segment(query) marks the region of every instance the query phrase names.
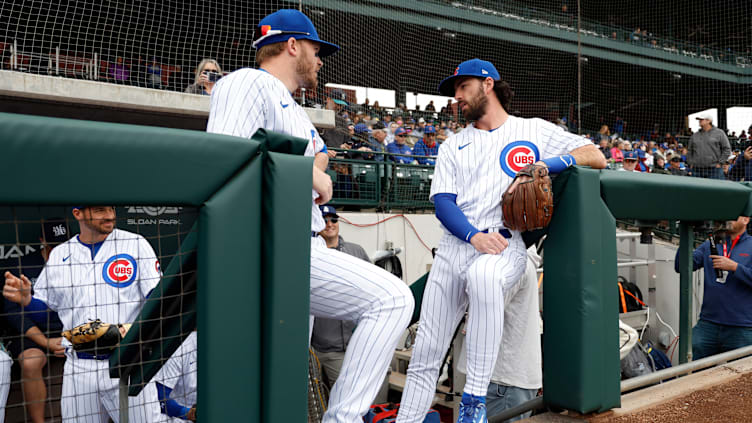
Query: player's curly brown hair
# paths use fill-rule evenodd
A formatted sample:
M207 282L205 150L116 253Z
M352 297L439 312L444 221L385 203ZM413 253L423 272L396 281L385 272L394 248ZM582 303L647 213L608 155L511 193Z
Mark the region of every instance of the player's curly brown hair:
M508 113L510 112L511 102L514 95L510 85L506 81L501 80L495 81L494 85L493 90L497 98L504 109Z

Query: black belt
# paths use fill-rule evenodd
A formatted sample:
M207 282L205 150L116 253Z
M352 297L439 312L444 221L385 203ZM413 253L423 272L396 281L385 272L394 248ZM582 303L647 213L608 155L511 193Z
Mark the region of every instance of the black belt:
M84 352L75 352L77 358L82 359L104 360L109 359L110 355L110 354L97 355Z
M505 238L509 239L512 237L512 233L507 229L505 228L499 227L497 228L491 228L482 230L481 232L486 233L492 232L499 233Z
M319 235L318 232L312 231L311 230L311 234L312 238L314 238L318 236Z

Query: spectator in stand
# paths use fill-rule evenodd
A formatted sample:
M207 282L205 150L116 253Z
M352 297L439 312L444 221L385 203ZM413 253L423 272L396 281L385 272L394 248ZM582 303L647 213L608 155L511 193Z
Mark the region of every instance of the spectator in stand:
M669 170L672 175L681 176L688 176L688 173L686 169L682 169L681 164L681 158L677 155L673 155L670 160L670 166Z
M130 75L130 71L128 67L124 62L122 57L118 56L116 59L116 63L110 65L109 73L111 78L117 83L127 83Z
M639 27L638 27L631 33L630 37L630 41L634 43L639 43L642 35Z
M367 152L371 152L370 144L368 140L371 130L363 123L359 123L354 126L353 130L354 134L349 141L341 145L341 149L351 150L345 153L345 157L349 159L361 160L366 159L372 159L374 154L366 154Z
M742 130L742 131L739 136L739 139L741 140L745 140L749 137L748 136L746 132L747 131Z
M146 71L147 75L146 86L147 88L162 89L161 65L157 62L156 57L153 57L151 63L147 66Z
M701 130L691 136L688 147L687 163L691 170L693 176L714 179L723 179L723 172L721 168L722 161L727 159L731 153L731 149L729 141L724 131L714 126L711 115L707 113L703 113L696 118L700 121Z
M350 141L351 137L354 136L354 126L348 124L346 119L342 114L343 108L349 105L344 99L345 95L342 91L334 89L330 91L325 100L325 109L335 111L335 128L323 129L318 132L329 148L341 148L342 145ZM327 155L331 158L335 157L337 153L333 150L328 150Z
M386 141L387 136L387 132L385 126L381 122L377 122L374 126L368 139L368 146L372 151L377 152L384 152L387 144ZM373 159L377 161L384 161L384 156L380 154L374 154Z
M661 154L657 152L654 156L654 164L652 168L651 173L658 174L665 174L669 175L672 173L666 168L665 157Z
M216 83L222 75L222 71L217 61L213 59L206 58L201 61L196 69L194 83L193 83L186 87L185 92L188 93L202 95L210 95Z
M431 112L435 112L436 111L433 100L430 100L425 109L425 111Z
M608 139L601 139L599 143L599 148L601 152L607 160L612 159L611 150L609 147L609 143Z
M448 99L447 104L440 110L440 114L449 116L453 115L452 99Z
M646 163L646 153L640 148L632 151L637 154L638 161L635 170L641 172L649 172L649 167Z
M617 163L621 163L624 158L624 150L623 152L624 140L618 139L614 144L610 151L611 155L611 159L612 159Z
M724 177L725 181L730 179L730 161L726 160L722 162L721 168L723 172Z
M693 251L693 270L704 269L704 294L699 319L692 331L692 346L693 360L698 360L702 358L747 346L752 344L752 278L752 237L746 232L750 217L740 216L735 220L726 222L727 237L718 237L721 245L712 247L708 240ZM675 272L679 272L678 250L675 262ZM723 277L718 278L716 274L717 269L723 271Z
M408 131L404 128L399 127L395 132L395 141L387 145L386 151L391 154L395 154L412 155L412 150L406 143ZM389 160L399 163L413 163L413 157L398 156L389 156Z
M602 125L599 131L599 135L601 139L605 138L607 139L609 138L611 134L609 129L607 125Z
M752 180L752 147L747 147L743 153L738 154L729 170L729 179L737 181L748 181Z
M376 101L375 101L372 107L372 108L375 113L380 113L382 112L382 108L379 104L378 100ZM391 118L391 115L388 116Z
M411 136L412 136L419 139L423 137L425 126L426 128L426 123L425 119L421 117L420 119L419 117L417 124L413 130L411 132Z
M391 122L388 127L386 143L387 145L393 142L395 138L395 134L397 130L400 126L397 122Z
M623 135L624 129L626 125L622 118L617 116L614 125L614 131L615 135Z
M634 151L628 151L624 153L623 166L619 171L640 172L636 168L638 161L638 154Z
M430 156L434 158L416 158L419 164L428 165L435 165L435 158L438 153L439 145L436 141L437 136L435 127L432 125L425 126L423 139L418 141L413 149L413 155L418 156Z

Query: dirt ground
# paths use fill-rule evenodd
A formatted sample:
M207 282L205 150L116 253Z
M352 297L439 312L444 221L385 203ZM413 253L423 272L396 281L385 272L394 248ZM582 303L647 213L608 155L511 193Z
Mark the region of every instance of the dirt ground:
M752 422L752 374L746 374L735 380L712 388L695 392L691 394L646 410L627 416L623 416L607 420L612 423L710 423Z

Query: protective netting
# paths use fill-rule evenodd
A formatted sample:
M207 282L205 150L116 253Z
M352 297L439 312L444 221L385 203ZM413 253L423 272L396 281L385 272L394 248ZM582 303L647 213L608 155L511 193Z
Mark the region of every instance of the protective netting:
M116 207L116 214L109 216L94 214L92 219L77 220L70 207L0 207L0 267L7 294L13 286L13 278L23 275L31 282L32 300L27 306L18 305L8 294L2 301L0 347L0 411L8 422L58 421L62 418L106 420L108 415L116 421L119 415L118 382L109 372L112 348L100 345L76 348L76 337L69 340L60 333L98 319L105 323L122 324L130 330L129 324L159 323L171 329L156 336L157 341L171 337L178 343L187 337L174 354L163 357L153 342L154 332L142 328L135 344L142 352L135 361L120 359L122 366L133 365L146 371L150 368L160 369L137 397L131 397L129 407L131 421L141 421L146 416L153 421L166 418L168 399L189 410L197 401L197 339L190 322L195 322L195 303L183 300L196 295L195 266L189 266L187 257L196 253L195 247L183 244L192 233L198 212L194 208L139 206ZM138 319L142 309L153 305L160 300L156 315L147 322ZM103 241L93 242L92 235L105 236ZM170 279L173 287L168 291L163 280Z
M0 49L3 55L2 68L182 91L196 80L196 68L204 58L216 59L223 73L254 64L253 31L260 18L280 8L300 8L313 20L322 38L340 45L343 49L324 63L318 92L307 93L309 105L324 105L329 83L362 88L344 91L348 101L362 104L371 92L369 115L381 118L385 111L372 108L375 96L381 98L379 106L427 107L428 95L436 95L436 84L464 59L478 57L493 61L517 94L511 110L524 116L536 116L551 120L566 118L570 129L593 134L607 124L610 132L634 137L685 134L688 114L711 108L720 108L717 126L727 128L725 108L750 104L751 52L750 3L741 1L684 3L662 0L647 5L636 1L621 2L617 9L607 2L563 0L509 1L458 1L424 0L412 2L311 0L256 2L195 0L122 2L0 1L0 19L7 24L0 31ZM437 97L433 104L436 113L404 110L411 117L450 122L453 114L438 115L445 103ZM746 130L752 119L751 113L734 120L732 127Z

